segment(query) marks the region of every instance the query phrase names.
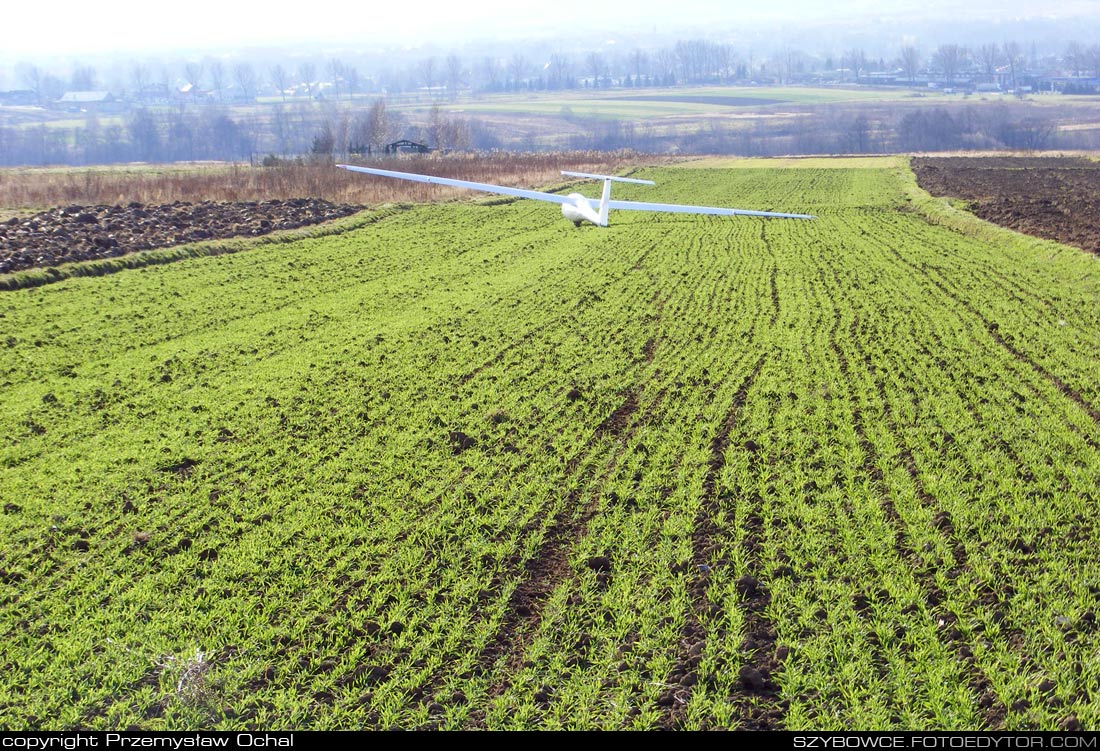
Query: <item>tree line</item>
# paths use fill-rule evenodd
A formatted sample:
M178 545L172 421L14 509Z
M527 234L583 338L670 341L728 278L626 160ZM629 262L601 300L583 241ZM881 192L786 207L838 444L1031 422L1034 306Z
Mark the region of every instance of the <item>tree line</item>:
M664 47L623 51L592 50L585 52L518 50L507 56L462 57L455 52L389 62L354 63L334 57L325 61L307 59L291 67L278 60L267 66L244 59L229 64L216 57L168 64L138 61L103 74L93 66L77 63L62 72L23 62L14 66L14 78L5 85L23 87L40 105L56 102L65 91L109 90L128 101L137 103L181 96L215 105L264 97L281 102L353 99L364 96L417 96L444 101L456 99L464 92L514 92L569 89L743 83L864 83L888 73L898 82L932 80L949 83L964 75L975 80L1003 80L1014 88L1030 69L1059 70L1069 77L1100 76L1100 45L1069 41L1060 52L1040 54L1034 46L1012 41L967 46L951 43L923 49L911 44L900 47L892 57L874 57L859 47L819 55L788 47L763 55L730 44L703 39L683 39Z
M385 99L376 99L363 107L340 106L276 105L262 115L233 116L228 110L202 109L191 111L137 109L127 114L123 121L106 124L91 114L80 127L0 127L0 164L6 166L68 164L78 165L206 160L243 161L261 164L299 157L339 159L383 153L385 145L403 137L444 150L533 150L531 144L514 142L505 125L499 131L475 118L459 116L434 107L423 122L414 123L388 107ZM1088 149L1100 146L1091 130L1056 130L1055 117L1024 102L975 102L931 107L917 102L910 104L815 105L805 107L793 116L736 121L718 118L704 121L696 131L670 130L656 124L562 115L572 134L555 141L553 148L608 151L628 149L646 153L710 153L753 156L792 154L875 153L969 149Z
M0 127L0 166L69 164L82 165L134 162L166 162L208 160L261 162L265 159L304 155L337 157L363 153L382 154L385 145L403 137L447 150L492 149L502 146L500 140L480 123L432 108L425 123L412 124L402 115L388 108L385 100L378 97L362 108L335 104L319 106L305 104L277 105L238 116L223 108L162 109L138 107L121 118L102 118L91 112L79 126L67 127L48 125Z

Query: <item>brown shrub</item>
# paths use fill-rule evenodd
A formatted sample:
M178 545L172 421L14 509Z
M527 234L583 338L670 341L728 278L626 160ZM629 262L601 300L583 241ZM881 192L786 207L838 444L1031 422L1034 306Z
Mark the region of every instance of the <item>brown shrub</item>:
M135 201L145 204L160 204L178 201L254 201L308 197L320 197L336 203L363 205L443 200L467 191L362 175L335 168L332 163L289 160L265 167L234 164L140 165L117 167L45 169L10 169L0 171L0 206L9 209L36 209L73 204L124 204ZM560 170L614 173L643 160L632 152L549 152L436 155L375 160L368 164L388 169L515 186L534 187L564 182Z

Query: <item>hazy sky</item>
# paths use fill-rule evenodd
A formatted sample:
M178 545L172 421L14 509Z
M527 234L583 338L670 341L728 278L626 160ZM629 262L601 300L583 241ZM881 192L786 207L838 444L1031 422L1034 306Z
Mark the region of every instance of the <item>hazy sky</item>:
M396 43L433 42L459 44L487 38L569 33L570 28L590 32L606 29L640 30L712 29L859 17L894 19L900 17L985 17L995 21L1035 15L1098 15L1097 0L1060 0L1054 5L1038 0L776 0L769 2L734 0L573 0L569 2L518 0L424 0L414 3L368 1L350 5L282 0L199 0L169 5L140 0L55 0L49 3L17 2L4 9L3 52L9 57L37 57L106 52L150 52L186 49L224 49L309 40L355 41L364 45L390 46Z

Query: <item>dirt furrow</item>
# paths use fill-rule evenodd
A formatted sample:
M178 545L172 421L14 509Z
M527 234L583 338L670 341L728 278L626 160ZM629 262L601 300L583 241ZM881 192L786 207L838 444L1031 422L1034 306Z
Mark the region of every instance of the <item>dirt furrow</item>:
M956 615L943 606L948 597L936 581L933 571L926 567L917 552L906 540L905 523L894 504L890 489L881 481L880 456L866 433L866 424L858 407L853 413L854 423L865 455L864 468L871 473L874 486L882 499L883 512L893 528L898 554L911 565L914 574L924 590L926 607L935 619L945 643L955 651L969 676L969 687L977 702L988 728L1000 728L1007 710L997 696L989 679L974 658L973 653L956 626ZM862 350L864 363L874 383L887 427L894 436L899 448L899 462L909 476L919 503L933 513L933 524L950 544L956 572L970 569L964 545L956 533L950 513L940 507L939 502L925 487L914 456L899 429L889 401L885 386L868 352ZM858 340L853 332L853 342Z
M708 469L703 480L703 498L698 511L692 537L693 551L690 570L692 578L688 586L692 605L681 631L679 652L665 683L671 687L657 700L663 711L659 726L668 729L680 728L683 724L690 695L699 678L698 671L705 650L707 635L701 618L712 610L706 591L712 553L720 547L713 541L724 534L713 521L720 501L718 486L732 432L736 429L749 391L767 359L764 354L737 389L730 406L711 442ZM770 676L776 666L773 659L775 635L774 628L763 614L768 602L768 594L750 572L741 577L745 585L746 635L741 648L748 658L740 673L743 690L752 696L773 696L778 691ZM750 514L746 539L743 543L752 555L751 560L759 569L758 547L761 524L759 516ZM758 718L750 716L742 718L743 724L752 727L778 727L778 717ZM746 441L745 450L754 451L756 446Z
M478 671L487 675L504 659L504 671L488 688L489 700L506 692L511 684L511 676L521 667L524 655L542 620L544 607L555 590L571 577L570 553L587 532L588 524L599 510L603 488L618 466L634 433L651 419L663 401L666 391L661 389L639 419L631 420L639 408L638 391L630 388L618 408L594 430L590 444L609 434L618 438L618 448L595 481L581 483L588 487L586 500L571 492L545 532L538 550L524 565L523 578L512 593L503 619L495 634L482 649L477 658ZM486 713L480 710L471 714L470 723L474 727L484 727ZM584 504L579 514L574 511L583 500ZM590 465L586 471L590 476L596 468Z

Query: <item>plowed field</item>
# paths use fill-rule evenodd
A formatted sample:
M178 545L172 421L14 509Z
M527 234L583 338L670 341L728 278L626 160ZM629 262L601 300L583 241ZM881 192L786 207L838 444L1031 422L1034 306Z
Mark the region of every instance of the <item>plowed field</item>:
M951 196L964 199L972 212L984 219L1031 235L1055 240L1100 254L1100 162L1083 158L1033 157L964 157L930 158L913 158L913 169L922 188L937 196Z

